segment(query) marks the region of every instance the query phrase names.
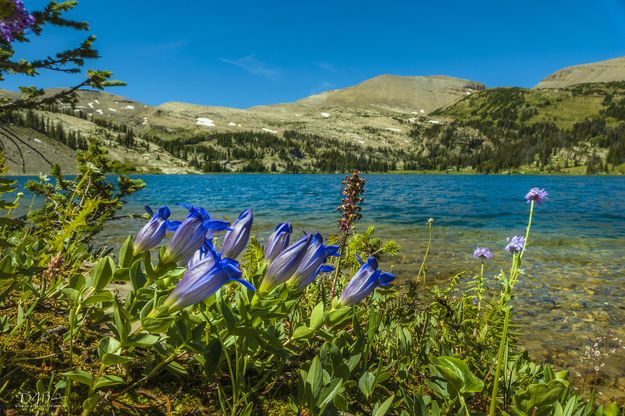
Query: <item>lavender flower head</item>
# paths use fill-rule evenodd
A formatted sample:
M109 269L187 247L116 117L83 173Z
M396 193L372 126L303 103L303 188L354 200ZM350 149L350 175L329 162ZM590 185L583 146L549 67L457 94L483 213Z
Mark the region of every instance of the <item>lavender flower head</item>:
M312 234L307 234L283 251L271 262L264 276L260 288L260 292L268 292L290 279L299 267L306 253L309 244L312 238Z
M535 201L536 203L541 204L548 199L548 192L543 189L542 189L535 187L531 189L530 190L525 196L527 203L530 203L531 201Z
M372 293L378 286L386 286L395 279L395 275L387 272L383 272L378 269L378 261L373 257L369 257L367 262L363 262L358 256L358 260L361 264L361 267L353 277L344 289L339 299L339 305L349 306L357 304Z
M27 29L33 26L35 22L35 19L25 8L22 0L14 0L12 1L6 1L10 5L9 10L3 11L0 17L0 39L8 43L12 42L17 34L23 33Z
M186 204L180 204L189 210L187 218L181 223L171 223L170 228L175 229L175 232L168 244L163 255L162 261L165 263L175 263L185 266L193 256L195 252L201 248L211 236L213 231L222 231L228 229L228 222L214 219L202 208L193 206Z
M231 225L230 230L226 232L223 242L222 256L233 259L239 256L246 246L249 240L253 219L253 213L251 209L247 209L241 213L237 220Z
M291 223L287 222L278 224L276 228L267 241L264 251L264 259L268 264L272 261L282 252L288 247L290 238L292 231Z
M177 285L167 298L164 303L169 309L169 311L174 311L201 302L216 292L223 286L232 281L237 281L251 290L255 290L253 286L242 278L242 274L238 267L238 263L234 260L226 258L222 259L216 254L214 250L207 250L203 258L195 259L189 263L189 267Z
M508 244L505 248L506 251L512 254L516 254L520 253L523 249L525 244L525 238L521 236L514 236L514 237L507 239Z
M168 219L171 213L169 208L165 206L160 207L155 214L150 207L146 205L145 209L152 217L142 228L138 233L133 244L133 254L136 255L141 252L147 250L157 247L161 242L165 236L169 223Z
M334 267L324 264L330 256L339 256L339 246L335 245L331 245L327 246L323 244L323 237L318 233L313 236L299 265L294 275L289 280L289 284L293 285L298 290L302 291L321 273L326 273L334 270Z
M473 256L474 258L483 260L492 258L493 256L492 252L487 248L481 247L476 247L475 252L474 250Z

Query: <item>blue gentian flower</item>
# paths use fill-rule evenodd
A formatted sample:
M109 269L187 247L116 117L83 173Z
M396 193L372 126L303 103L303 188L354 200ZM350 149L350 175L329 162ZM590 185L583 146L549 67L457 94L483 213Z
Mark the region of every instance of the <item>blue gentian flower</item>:
M483 260L492 258L493 256L491 252L488 248L478 247L477 246L473 254L474 258Z
M145 209L152 217L143 227L138 233L133 244L133 254L136 255L141 252L147 250L157 247L161 242L165 236L169 225L168 219L171 214L170 210L167 206L163 206L158 209L156 213L148 206L146 204Z
M520 253L523 249L525 244L525 238L521 236L514 236L514 237L507 239L508 244L505 248L506 251L512 254L516 254Z
M278 224L275 230L271 235L267 241L264 251L264 258L267 263L269 263L275 259L278 255L288 247L289 243L290 236L292 232L291 223L287 222Z
M378 268L378 260L374 257L369 257L366 263L359 258L358 259L362 266L349 282L343 291L339 299L339 305L355 305L371 294L377 286L387 286L391 281L395 279L395 275L387 272L383 273Z
M528 204L532 201L535 201L536 203L541 204L548 199L548 192L543 189L537 188L539 187L533 187L525 196L525 198Z
M334 266L324 265L329 256L339 256L339 246L334 245L328 246L323 245L322 235L318 233L313 236L304 256L294 275L290 278L289 282L299 290L304 290L315 278L319 274L323 272L328 272L334 270Z
M260 292L266 292L271 290L290 279L298 268L305 254L312 237L311 233L306 235L283 251L271 262L266 272L260 287Z
M220 231L228 229L228 222L214 219L202 208L184 204L180 204L189 210L188 216L182 223L176 224L172 224L172 228L176 229L173 236L166 247L162 260L165 263L176 263L179 265L186 265L196 251L200 249L205 243L207 237L212 237L212 231Z
M223 241L222 256L233 259L237 258L245 248L249 240L253 219L253 213L251 209L248 209L241 213L237 220L231 224L230 230L226 232Z
M242 278L242 273L238 268L238 263L234 260L226 258L221 260L218 255L214 258L215 253L209 251L198 261L194 262L190 262L190 266L164 303L169 309L169 311L174 311L201 302L216 292L223 286L232 281L236 281L242 284L251 290L255 290L253 286Z

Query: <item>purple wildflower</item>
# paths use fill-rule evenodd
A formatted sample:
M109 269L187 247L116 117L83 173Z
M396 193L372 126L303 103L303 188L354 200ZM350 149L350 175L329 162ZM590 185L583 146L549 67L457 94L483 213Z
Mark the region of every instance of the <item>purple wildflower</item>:
M133 244L133 254L136 255L141 252L147 250L157 247L161 242L165 236L169 223L168 219L171 213L167 206L163 206L158 209L156 213L148 206L146 204L145 209L151 216L151 218L138 233Z
M238 267L238 263L234 260L226 258L222 259L213 251L208 251L203 258L190 262L189 267L181 279L165 301L164 304L169 307L170 312L201 302L217 291L226 284L232 281L237 281L251 290L255 290L253 286L242 278L242 274Z
M213 231L222 231L228 229L228 222L214 219L204 209L186 204L180 204L189 210L187 218L181 223L171 222L169 228L175 229L175 233L169 242L165 250L161 260L165 263L176 263L179 265L186 265L193 256L195 252L203 246L208 238L210 238Z
M35 24L35 19L25 8L22 0L13 0L12 14L9 9L8 16L0 17L0 38L8 43L12 42L14 39L16 34L22 33L27 29L31 27Z
M523 250L525 243L525 238L520 236L514 236L514 237L507 239L508 244L505 248L506 251L513 254L517 254L521 252Z
M312 234L307 234L280 253L269 265L260 287L260 292L269 292L282 283L290 279L299 267L306 253L309 244L312 238Z
M492 252L487 248L481 247L476 247L475 252L474 250L473 256L474 258L483 260L492 258L493 256Z
M378 261L373 257L369 257L366 263L357 256L359 262L361 263L361 267L346 286L339 299L339 305L355 305L371 294L378 286L387 286L391 281L395 279L395 275L387 272L383 272L378 269Z
M530 203L531 201L535 201L536 203L541 204L546 200L548 199L548 193L544 189L540 189L540 188L535 187L531 189L530 190L525 196L527 203Z
M251 209L249 209L242 212L236 221L231 225L231 229L227 231L224 237L222 253L223 257L234 259L244 250L249 240L253 219L253 213Z

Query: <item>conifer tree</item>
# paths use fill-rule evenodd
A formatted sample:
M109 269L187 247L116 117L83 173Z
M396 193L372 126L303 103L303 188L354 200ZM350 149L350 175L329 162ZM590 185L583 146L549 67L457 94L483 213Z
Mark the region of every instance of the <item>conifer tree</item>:
M41 11L28 11L22 0L0 0L0 82L10 75L26 75L34 78L45 71L51 71L69 74L75 74L80 77L73 86L52 94L45 94L44 90L35 86L21 86L19 98L0 97L0 116L12 110L39 107L56 103L71 103L76 101L77 91L82 88L87 87L100 90L106 87L124 85L119 81L111 80L112 72L103 70L91 70L83 71L86 61L98 58L100 54L94 47L95 36L89 35L78 45L73 48L38 58L29 60L16 56L15 46L20 43L26 43L35 37L41 36L46 27L54 26L81 31L89 31L89 23L69 19L64 16L77 5L77 1L50 1Z

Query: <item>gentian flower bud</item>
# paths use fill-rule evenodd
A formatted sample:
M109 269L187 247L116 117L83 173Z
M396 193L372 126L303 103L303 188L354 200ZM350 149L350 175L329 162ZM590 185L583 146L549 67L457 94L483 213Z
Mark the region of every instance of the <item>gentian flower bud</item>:
M358 259L362 266L349 282L345 288L339 299L339 305L355 305L371 294L377 286L387 286L391 281L395 279L395 274L381 272L378 268L378 260L374 257L370 257L365 264L359 257Z
M321 234L317 233L312 237L311 241L306 250L306 252L294 275L290 278L289 283L296 287L300 291L305 289L315 278L319 273L333 271L334 267L324 264L329 256L339 256L339 246L334 245L330 246L323 245L323 240Z
M249 240L253 219L253 213L251 209L248 209L241 213L237 220L232 224L229 231L227 231L224 237L223 242L222 256L233 259L239 256L246 246Z
M259 291L267 292L272 290L279 285L289 280L298 268L306 252L307 247L311 240L311 234L307 234L278 255L270 264L266 272Z
M196 251L200 249L204 244L208 235L213 231L221 231L228 228L228 223L224 221L212 219L210 215L202 208L187 205L183 205L190 211L186 219L176 227L176 231L166 247L162 260L165 263L176 263L179 265L186 265Z
M171 213L169 208L165 206L160 207L155 214L150 207L146 205L145 209L152 217L143 227L138 233L133 244L133 254L136 255L141 252L158 246L165 236L169 223L168 219Z
M181 279L165 301L164 303L169 309L169 311L175 311L183 308L203 301L229 282L236 281L254 291L253 286L242 278L242 273L238 268L238 264L235 260L229 259L214 258L212 254L207 254L204 258L195 263L191 263L190 268L186 271Z
M269 263L275 259L278 255L288 247L289 243L290 236L292 232L292 228L290 223L289 222L278 224L274 232L269 238L265 246L264 253L265 262Z

